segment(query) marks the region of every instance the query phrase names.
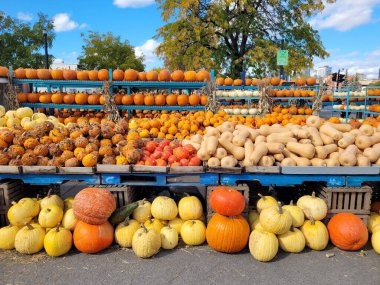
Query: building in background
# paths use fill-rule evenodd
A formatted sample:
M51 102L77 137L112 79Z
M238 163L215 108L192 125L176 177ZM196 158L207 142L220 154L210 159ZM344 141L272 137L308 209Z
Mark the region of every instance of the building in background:
M50 69L56 70L54 69L71 70L77 70L78 68L78 64L65 64L63 60L54 60L54 62L50 65Z
M360 81L365 80L366 80L366 74L362 73L356 73L356 80Z
M316 68L313 72L313 76L319 78L323 78L328 76L332 74L332 68L329 66L323 66Z

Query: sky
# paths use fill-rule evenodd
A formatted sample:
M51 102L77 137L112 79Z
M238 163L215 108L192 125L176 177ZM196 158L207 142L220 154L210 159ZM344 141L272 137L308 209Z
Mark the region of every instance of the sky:
M39 12L44 13L54 19L56 39L49 53L69 64L76 63L81 51L82 42L81 33L85 33L90 30L104 33L111 31L116 35L120 35L123 40L128 40L134 47L137 55L144 55L145 59L146 70L162 66L162 63L153 52L159 43L159 39L154 39L157 29L164 24L161 18L157 5L154 0L19 0L0 0L0 10L27 23L35 21ZM365 73L368 78L378 78L380 66L380 0L338 0L333 4L327 4L324 11L309 20L310 24L319 31L324 45L330 56L325 59L314 59L315 67L330 65L335 72L339 69L347 69L350 74L359 73Z

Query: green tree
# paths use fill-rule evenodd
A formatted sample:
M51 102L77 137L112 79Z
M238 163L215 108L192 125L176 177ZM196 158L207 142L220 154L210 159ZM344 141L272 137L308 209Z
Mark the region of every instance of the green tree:
M85 34L81 34L84 39L84 44L82 47L82 53L79 59L79 65L85 69L92 69L111 68L113 69L120 68L124 70L131 68L140 71L144 71L143 57L137 57L133 48L127 40L123 42L121 41L120 36L115 36L110 31L106 34L101 34L97 32L90 31L86 38Z
M232 76L238 77L243 68L253 67L253 71L259 76L269 72L279 71L276 65L276 54L281 45L281 39L285 40L284 49L289 50L289 64L284 70L297 72L312 66L313 57L325 58L328 54L325 50L317 30L313 29L307 21L312 16L324 9L324 0L182 0L156 0L159 4L162 11L162 17L166 24L158 30L157 36L163 39L157 50L158 55L162 57L166 66L172 69L178 68L185 69L213 68ZM335 0L327 0L332 3Z
M11 66L14 68L22 67L41 68L45 66L44 40L43 35L43 30L46 29L48 33L48 47L52 47L55 36L53 21L43 14L38 14L38 20L30 25L23 23L18 20L6 15L4 12L0 11L0 66ZM49 64L51 64L53 60L53 56L49 55Z

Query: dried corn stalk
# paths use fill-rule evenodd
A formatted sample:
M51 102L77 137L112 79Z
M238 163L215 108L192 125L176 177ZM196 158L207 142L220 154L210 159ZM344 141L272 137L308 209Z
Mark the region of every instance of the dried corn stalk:
M325 85L321 85L317 93L315 94L313 103L312 108L312 114L316 116L318 115L320 110L321 110L323 105L322 100L323 95L326 90L327 90L327 86Z
M108 120L110 120L114 122L116 122L121 119L117 106L115 103L113 94L110 94L110 82L105 80L102 90L105 103L103 106L103 111L104 111L106 115Z
M8 77L8 81L5 86L4 91L4 104L6 109L9 110L16 110L18 107L19 109L19 103L17 99L17 95L16 88L12 83L12 78L10 77Z
M207 103L205 107L206 111L210 111L214 113L215 113L219 112L220 108L220 104L215 98L216 87L215 83L210 81L206 86L201 88L201 90L208 98Z
M270 84L267 83L263 81L260 81L258 87L258 89L260 93L260 99L258 104L259 108L259 112L263 115L264 115L271 112L272 111L273 101L270 96L271 92L272 92Z

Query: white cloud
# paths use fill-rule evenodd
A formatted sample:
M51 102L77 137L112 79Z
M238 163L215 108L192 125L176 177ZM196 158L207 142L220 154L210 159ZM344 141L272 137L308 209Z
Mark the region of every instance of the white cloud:
M80 29L84 29L88 27L88 24L84 23L80 25L79 28Z
M320 29L327 29L331 28L340 31L347 31L353 28L369 23L373 21L372 16L375 7L380 6L380 0L339 0L332 4L325 4L325 9L320 13L316 16L310 20L310 24L315 28Z
M155 3L155 0L114 0L113 4L118 7L121 8L140 8L145 7L151 5Z
M135 52L136 56L141 57L139 56L144 56L144 63L147 64L154 62L157 58L157 56L155 53L155 51L159 44L160 43L153 39L148 39L143 45L135 47Z
M58 13L60 14L56 14L53 18L53 22L54 26L56 32L64 32L73 30L79 28L83 28L87 27L87 24L83 23L84 24L79 24L76 22L70 19L70 15L66 13Z
M21 20L22 21L28 22L32 21L33 17L33 15L29 13L23 12L18 12L17 15L17 19Z

